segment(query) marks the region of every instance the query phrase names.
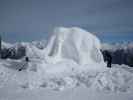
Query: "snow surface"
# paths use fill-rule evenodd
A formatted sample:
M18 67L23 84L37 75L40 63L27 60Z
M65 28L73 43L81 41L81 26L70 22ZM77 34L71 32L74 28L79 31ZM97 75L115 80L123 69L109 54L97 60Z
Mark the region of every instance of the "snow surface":
M126 65L120 65L114 64L111 69L106 68L106 63L104 63L102 55L100 51L101 47L100 41L97 37L90 33L82 29L76 27L68 28L61 27L55 29L52 36L47 45L40 42L28 43L22 43L20 44L26 47L26 55L30 58L30 62L26 63L24 59L20 59L16 60L8 59L4 60L0 59L0 100L42 100L47 99L51 100L55 99L62 100L71 100L75 99L80 100L82 99L87 100L99 100L100 97L103 100L107 99L110 100L127 100L125 99L132 100L133 98L132 94L133 92L133 68L129 67ZM5 47L12 46L12 45L4 43ZM17 70L23 68L22 72Z
M51 38L46 48L45 56L47 56L46 60L49 59L50 59L50 64L51 62L56 63L63 60L67 59L68 60L72 60L78 64L82 65L89 64L93 64L98 63L100 67L100 63L102 66L104 63L102 55L100 51L101 46L100 42L98 38L92 34L82 29L75 27L69 28L59 27L61 28L57 28L54 30L54 34ZM92 66L91 68L93 68Z

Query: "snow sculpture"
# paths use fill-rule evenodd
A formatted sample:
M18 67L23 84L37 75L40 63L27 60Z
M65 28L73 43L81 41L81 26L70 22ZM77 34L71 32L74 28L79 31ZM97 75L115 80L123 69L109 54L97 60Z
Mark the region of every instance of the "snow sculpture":
M101 46L100 43L99 39L95 36L89 32L86 31L82 29L75 27L70 28L58 27L60 28L55 28L53 35L49 41L45 49L45 59L46 59L48 63L57 63L64 60L71 60L75 62L80 65L93 64L97 63L100 64L104 64L103 57L100 51Z

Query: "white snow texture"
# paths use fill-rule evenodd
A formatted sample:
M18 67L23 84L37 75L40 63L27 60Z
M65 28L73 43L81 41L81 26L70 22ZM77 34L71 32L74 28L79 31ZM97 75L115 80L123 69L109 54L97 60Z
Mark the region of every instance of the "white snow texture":
M100 42L98 38L92 34L82 29L76 27L68 28L61 27L59 28L55 28L54 33L54 34L51 38L46 48L46 50L45 55L49 57L51 62L52 59L52 62L56 63L63 60L67 59L68 60L72 60L78 64L83 65L88 64L92 64L97 63L102 64L104 63L102 55L100 51L101 46Z

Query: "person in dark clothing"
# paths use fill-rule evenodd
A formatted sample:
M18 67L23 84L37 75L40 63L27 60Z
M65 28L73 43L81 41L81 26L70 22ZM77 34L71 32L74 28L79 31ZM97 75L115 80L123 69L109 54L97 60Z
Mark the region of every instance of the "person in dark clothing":
M107 51L105 51L105 59L107 62L107 67L110 68L111 68L112 61L112 57L110 53Z
M25 62L23 66L19 69L19 71L23 71L22 70L27 68L29 61L29 57L26 56L25 58Z
M25 57L25 61L28 62L29 62L29 57Z

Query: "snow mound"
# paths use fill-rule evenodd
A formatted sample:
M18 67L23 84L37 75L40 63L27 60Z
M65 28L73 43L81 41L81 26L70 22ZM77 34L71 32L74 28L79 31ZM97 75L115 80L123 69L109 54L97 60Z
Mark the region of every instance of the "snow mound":
M103 57L100 51L101 46L100 42L98 38L92 34L82 29L75 27L70 28L58 27L60 28L55 28L54 32L53 30L53 35L49 41L47 47L45 49L45 56L46 60L48 63L52 63L54 64L61 61L66 60L71 60L75 62L80 65L84 65L88 64L91 65L97 63L103 65L102 68L104 65ZM97 67L99 67L98 65Z
M41 87L47 88L51 88L55 90L62 90L70 88L74 88L77 87L82 84L91 89L95 89L100 91L111 92L129 92L133 91L133 74L133 70L125 65L122 66L118 65L113 65L113 68L105 71L103 72L91 72L87 71L85 72L75 73L75 74L63 77L52 77L50 78L41 85Z
M129 67L125 65L121 66L119 65L115 65L113 68L102 73L99 73L96 78L95 81L95 83L93 85L94 87L100 89L98 90L103 90L107 92L111 91L114 92L128 92L133 89L133 80L132 76L133 78L133 73L130 71L133 71L131 67L130 69Z

